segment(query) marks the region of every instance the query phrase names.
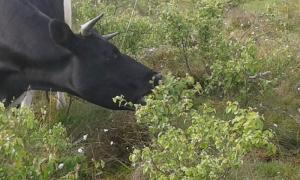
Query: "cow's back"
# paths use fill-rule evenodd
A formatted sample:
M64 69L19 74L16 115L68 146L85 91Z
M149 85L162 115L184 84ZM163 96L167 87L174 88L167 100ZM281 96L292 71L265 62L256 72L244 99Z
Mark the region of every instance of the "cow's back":
M51 39L49 32L49 28L48 24L51 19L58 19L62 21L64 20L64 11L63 0L0 0L0 51L6 51L7 48L16 55L26 58L27 63L31 63L28 61L34 61L34 63L38 63L52 59L59 59L58 56L62 56L66 52L61 48L57 47ZM16 60L20 61L21 57Z
M49 17L53 19L58 19L62 21L64 21L64 0L27 0L33 5L37 7L35 8L39 8L38 9Z

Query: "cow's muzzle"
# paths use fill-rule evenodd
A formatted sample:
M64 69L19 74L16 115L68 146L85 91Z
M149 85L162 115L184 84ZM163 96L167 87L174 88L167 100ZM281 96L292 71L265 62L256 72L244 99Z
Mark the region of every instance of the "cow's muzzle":
M157 74L153 76L153 84L154 86L158 86L163 79L163 78L162 74L158 73Z

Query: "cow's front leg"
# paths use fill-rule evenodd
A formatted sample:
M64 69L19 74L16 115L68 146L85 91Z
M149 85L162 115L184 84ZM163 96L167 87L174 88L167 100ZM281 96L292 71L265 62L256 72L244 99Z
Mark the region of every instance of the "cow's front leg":
M62 109L67 106L67 105L64 93L62 92L57 92L57 98L56 109L58 110Z
M20 96L22 97L24 95L23 99L21 103L21 107L30 107L32 105L32 101L35 91L33 90L29 90L25 92Z
M30 107L32 104L32 100L35 93L36 95L36 91L34 90L29 90L25 92L17 99L15 104L21 104L21 107ZM66 100L63 92L57 92L57 99L56 106L57 110L59 110L67 106Z

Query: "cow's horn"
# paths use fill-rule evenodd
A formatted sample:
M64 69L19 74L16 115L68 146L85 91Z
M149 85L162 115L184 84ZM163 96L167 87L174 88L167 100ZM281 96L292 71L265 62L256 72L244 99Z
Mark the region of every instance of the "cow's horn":
M104 39L109 40L113 38L114 37L119 34L119 32L115 32L110 34L104 35L102 36Z
M85 36L90 34L92 29L98 21L102 18L104 14L102 14L98 16L93 19L82 25L81 26L81 33L84 37Z

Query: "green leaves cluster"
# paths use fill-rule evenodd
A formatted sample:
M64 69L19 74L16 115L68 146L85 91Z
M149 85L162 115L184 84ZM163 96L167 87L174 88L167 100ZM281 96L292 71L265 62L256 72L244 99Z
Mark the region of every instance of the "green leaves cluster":
M3 104L0 104L0 179L46 179L67 177L73 179L77 177L79 169L75 170L78 164L84 165L85 157L81 154L74 152L70 149L72 145L66 134L66 129L59 123L52 126L54 127L48 127L37 120L34 114L31 110L24 108L18 109L14 108L7 110L4 108Z
M200 1L194 2L193 7L186 11L182 10L182 8L175 3L169 3L169 6L163 9L161 21L163 22L161 28L164 33L166 42L179 49L181 59L184 59L189 73L203 82L206 94L232 97L237 97L241 100L245 100L248 94L258 89L261 90L265 87L262 85L264 80L260 79L250 82L249 77L258 73L264 70L263 60L259 58L257 48L254 40L250 39L245 42L234 41L228 34L230 33L230 28L226 28L224 24L225 12L238 1L229 1L209 0L207 1Z
M228 102L225 112L217 112L212 105L206 104L201 105L196 102L196 96L200 95L201 87L198 83L195 83L192 77L178 78L168 75L163 84L155 88L154 92L147 97L147 106L137 106L137 110L136 115L138 122L148 126L152 137L152 142L149 146L142 149L136 149L130 158L135 166L141 166L144 173L152 179L218 179L226 176L229 170L242 164L244 156L255 148L266 148L270 154L275 151L275 147L269 140L274 136L269 130L263 130L263 118L256 112L251 109L241 109L236 102Z
M103 34L117 31L122 33L112 41L124 52L137 57L145 63L167 71L172 71L174 74L184 76L185 73L189 73L195 78L201 81L207 95L217 96L226 99L237 99L243 103L247 102L251 98L253 94L263 94L267 88L270 89L270 83L275 84L277 80L274 76L279 76L290 63L289 53L282 52L283 50L276 47L272 48L268 54L262 57L263 52L259 50L261 40L257 34L249 35L253 29L261 29L257 25L250 22L243 23L251 23L246 27L241 27L240 20L238 24L227 24L228 12L244 2L244 0L207 0L201 1L191 0L182 2L177 0L158 1L160 0L151 1L141 0L137 2L128 0L124 1L101 1L87 0L89 1L75 0L74 4L76 12L76 23L80 24L94 17L100 13L105 13L105 17L97 29ZM248 78L265 72L271 72L270 76L259 77L255 79ZM244 34L240 40L239 34L235 34L236 30Z

